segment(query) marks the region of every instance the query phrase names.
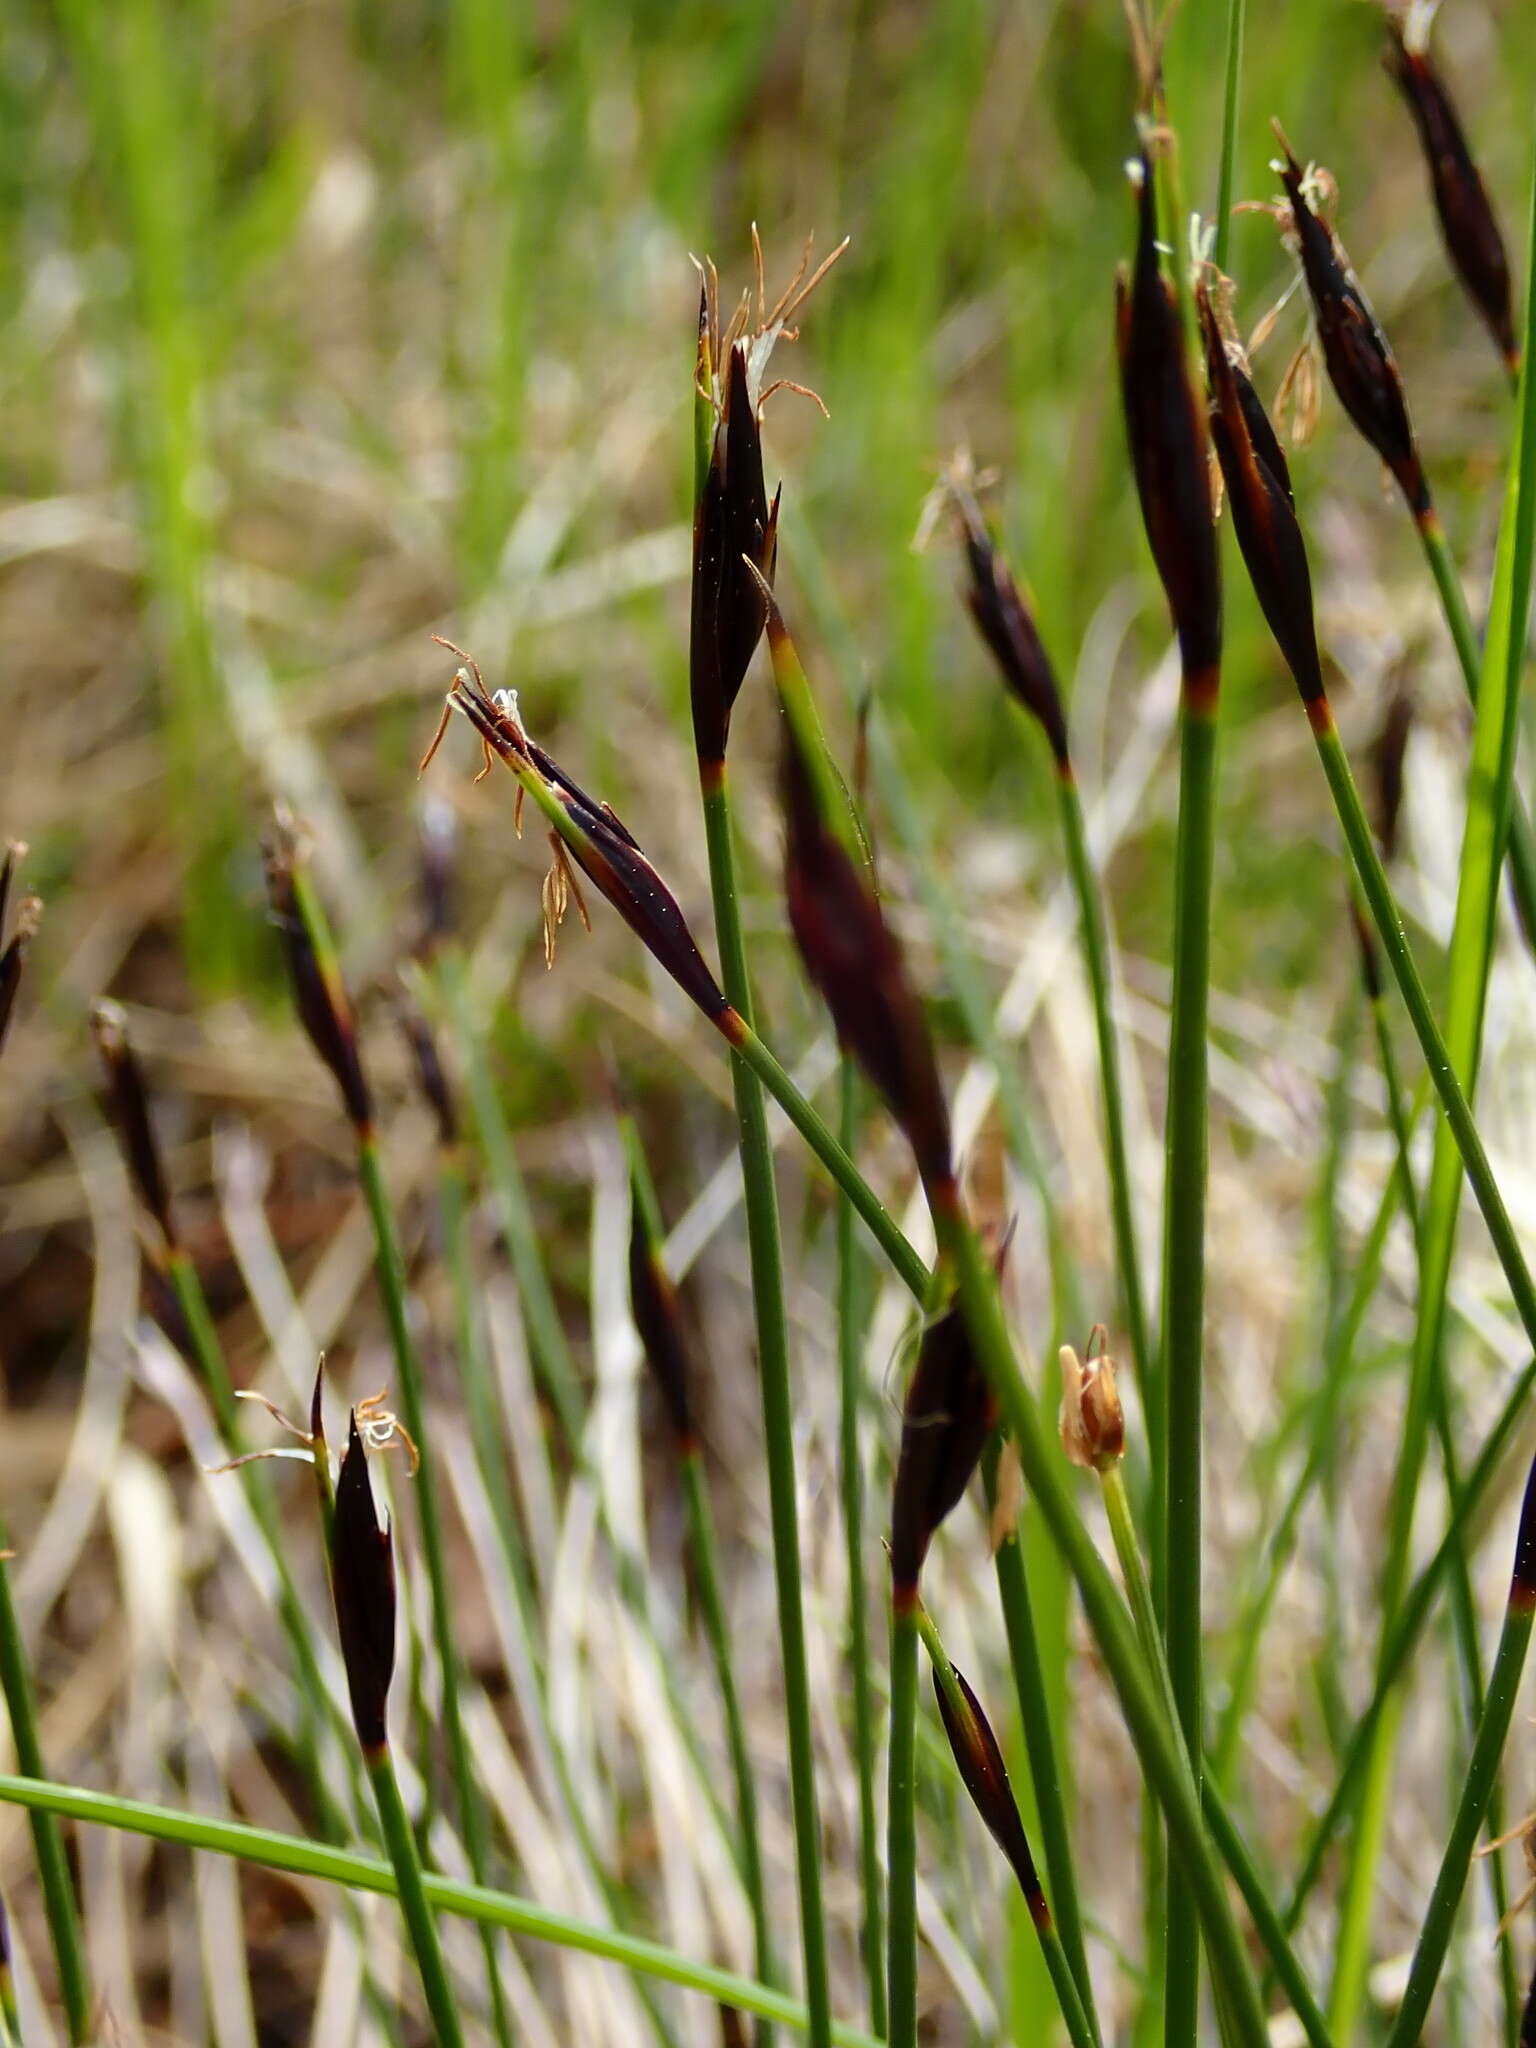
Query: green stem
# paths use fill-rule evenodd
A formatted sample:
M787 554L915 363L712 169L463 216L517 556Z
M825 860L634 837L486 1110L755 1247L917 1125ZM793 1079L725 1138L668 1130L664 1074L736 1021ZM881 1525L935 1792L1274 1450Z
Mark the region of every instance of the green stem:
M717 1673L735 1782L742 1876L753 1920L755 1969L760 1982L773 1983L775 1977L760 1845L756 1789L736 1679L721 1584L716 1534L700 1452L695 1445L684 1450L681 1465L690 1544L694 1559L700 1608ZM766 2023L760 2021L757 2036L758 2048L766 2048L770 2037Z
M397 1894L413 1950L432 2023L441 2048L463 2048L463 2039L438 1935L426 1894L421 1864L387 1744L365 1754L365 1760L377 1803L385 1843L395 1873Z
M1013 1355L990 1262L961 1211L958 1190L952 1183L929 1191L941 1247L955 1267L963 1310L978 1357L996 1393L1016 1444L1027 1484L1078 1587L1101 1657L1114 1685L1145 1775L1162 1805L1183 1876L1196 1898L1214 1973L1249 2042L1267 2038L1266 2019L1219 1865L1203 1824L1193 1772L1177 1731L1170 1726L1156 1683L1148 1671L1127 1612L1065 1483L1060 1457Z
M1223 116L1212 258L1217 271L1226 271L1232 210L1245 25L1245 0L1228 0L1227 34L1223 94Z
M1057 1757L1022 1544L1018 1531L1013 1529L996 1548L995 1566L1026 1752L1040 1828L1042 1854L1058 1936L1096 2041L1100 2036L1087 1959L1062 1775ZM989 1501L995 1497L996 1451L988 1450L987 1485Z
M1161 1513L1166 1563L1160 1587L1154 1559L1153 1590L1159 1593L1173 1698L1198 1789L1203 1768L1201 1583L1202 1577L1201 1425L1203 1360L1204 1248L1207 1165L1207 1028L1210 916L1215 834L1216 698L1186 687L1180 718L1181 756L1178 836L1176 853L1173 991L1169 1050L1161 1371L1164 1411ZM1168 1937L1164 2037L1170 2048L1183 2048L1197 2039L1199 1995L1199 1928L1193 1900L1186 1886L1168 1887ZM1154 1467L1154 1500L1158 1499L1158 1467Z
M78 2046L93 2039L90 1988L73 1883L58 1818L54 1813L33 1809L30 1824L70 2041ZM4 1693L17 1759L26 1777L45 1777L31 1674L12 1597L8 1567L0 1559L0 1687ZM0 1524L0 1550L5 1547L5 1530Z
M804 1625L786 1313L774 1164L762 1089L746 1056L732 1061L742 1163L768 1473L806 1989L812 2048L825 2048L830 2039L830 1989L821 1889L821 1845ZM750 1037L751 997L747 958L737 902L729 799L723 761L715 771L701 773L708 854L725 993Z
M1072 2048L1099 2048L1100 2034L1064 1949L1055 1917L1037 1882L1034 1896L1026 1895L1026 1901ZM916 1624L946 1697L962 1723L970 1718L970 1707L928 1612L919 1606Z
M914 1588L893 1589L891 1616L889 1777L888 1782L888 1940L889 2048L916 2048L918 2038L915 1795L918 1596Z
M859 1271L854 1240L854 1209L846 1196L837 1205L835 1232L839 1374L839 1469L848 1589L848 1661L851 1673L854 1744L859 1783L860 1851L863 1899L861 1942L868 1988L870 2026L878 2036L887 2032L882 1888L875 1792L875 1708L871 1681L864 1555L864 1504L858 1428L862 1377ZM857 1065L845 1055L841 1064L839 1138L844 1151L852 1158L858 1129L860 1082Z
M398 1882L388 1864L344 1850L241 1823L204 1817L80 1788L0 1774L0 1801L236 1858L256 1865L383 1896L395 1896ZM423 1872L422 1889L431 1908L506 1929L511 1934L613 1962L639 1976L677 1985L715 2002L806 2032L806 2007L790 1997L708 1964L695 1962L653 1942L561 1914L516 1896ZM872 2035L838 2024L832 2029L835 2048L883 2048Z
M1527 1579L1530 1559L1517 1557L1516 1575L1460 1800L1430 1900L1397 2019L1388 2040L1388 2048L1410 2048L1419 2041L1442 1966L1473 1852L1504 1750L1536 1612L1536 1593ZM1527 1534L1522 1522L1522 1553Z

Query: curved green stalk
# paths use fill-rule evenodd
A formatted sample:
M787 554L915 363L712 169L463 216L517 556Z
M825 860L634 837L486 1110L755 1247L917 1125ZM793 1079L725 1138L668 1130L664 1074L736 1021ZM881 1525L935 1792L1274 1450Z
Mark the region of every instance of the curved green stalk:
M918 1608L916 1588L895 1589L891 1606L889 1775L888 1780L888 1944L889 2048L916 2048L918 2036L915 1795Z
M1061 1770L1058 1763L1021 1539L1015 1528L997 1546L994 1560L1026 1753L1040 1826L1041 1849L1057 1933L1096 2042L1100 2037L1099 2022L1092 1993ZM989 1503L995 1499L996 1448L987 1451L986 1476Z
M735 1783L742 1877L753 1921L755 1964L760 1982L770 1983L775 1978L759 1835L757 1795L736 1680L721 1585L716 1536L701 1456L696 1446L685 1451L680 1460L690 1543L696 1565L698 1597L720 1690ZM765 2048L771 2036L762 2023L757 2034L759 2048Z
M91 1993L71 1872L58 1819L53 1812L34 1808L29 1820L70 2040L78 2048L93 2038ZM32 1678L11 1593L8 1567L0 1558L0 1688L4 1694L17 1758L25 1775L36 1778L44 1776ZM0 1549L4 1549L4 1527L0 1523Z
M1228 0L1227 38L1224 70L1223 115L1212 257L1217 270L1224 273L1228 267L1228 248L1232 213L1245 23L1245 0Z
M396 1893L411 1942L431 2020L441 2048L463 2048L463 2038L432 1911L427 1901L421 1864L387 1744L381 1745L364 1756L378 1806L383 1835L396 1878Z
M1154 1498L1160 1506L1165 1550L1161 1585L1154 1560L1153 1588L1160 1600L1169 1669L1180 1727L1198 1787L1203 1770L1202 1691L1202 1409L1205 1209L1207 1174L1207 1024L1211 895L1215 836L1216 699L1186 687L1180 713L1181 765L1176 869L1172 1009L1169 1046L1161 1378L1164 1407L1163 1492L1159 1500L1154 1466ZM1199 1936L1193 1898L1185 1886L1168 1885L1168 1953L1165 1986L1165 2040L1174 2048L1195 2042L1198 2028Z
M839 1472L848 1584L848 1659L852 1684L853 1737L859 1785L860 1853L863 1899L861 1943L868 1988L870 2026L878 2036L887 2032L882 1886L875 1793L875 1710L871 1681L865 1576L863 1476L857 1439L862 1375L859 1272L854 1239L854 1210L846 1195L838 1201L835 1224L839 1377ZM846 1054L841 1062L839 1141L851 1159L857 1139L860 1081L857 1066Z
M787 1330L779 1223L772 1146L756 1064L739 1043L732 1067L741 1151L769 1485L805 1976L812 2048L825 2048L830 2038L830 1988L821 1889L821 1847L803 1610ZM704 815L722 975L727 998L752 1043L750 981L737 901L729 799L723 761L701 772Z
M244 1823L215 1819L76 1787L0 1774L0 1802L238 1858L256 1865L379 1895L394 1896L398 1887L391 1866L376 1859ZM711 1965L696 1962L649 1940L591 1924L506 1893L424 1872L421 1885L430 1908L500 1927L512 1934L615 1963L637 1975L678 1986L723 2005L805 2032L806 2007L788 1996ZM883 2048L870 2034L836 2024L831 2035L838 2048Z

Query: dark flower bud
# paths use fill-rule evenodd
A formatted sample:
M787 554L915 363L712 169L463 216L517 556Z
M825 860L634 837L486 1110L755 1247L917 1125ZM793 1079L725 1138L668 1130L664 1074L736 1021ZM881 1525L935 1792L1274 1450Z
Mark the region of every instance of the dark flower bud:
M1532 1461L1528 1476L1517 1531L1516 1548L1509 1599L1509 1607L1527 1612L1536 1607L1536 1460Z
M349 1439L336 1484L331 1559L332 1588L341 1647L358 1739L366 1754L382 1750L387 1742L386 1705L394 1665L396 1600L391 1532L380 1525L368 1475L366 1453L354 1412L349 1421Z
M731 1009L704 961L678 902L611 807L590 798L523 729L511 692L490 697L472 663L459 671L447 704L469 720L489 752L504 761L546 815L570 859L614 907L661 966L717 1027Z
M456 1104L442 1062L435 1036L419 1004L401 988L394 993L392 1006L409 1050L420 1092L436 1118L439 1147L450 1152L459 1142L459 1123Z
M141 1069L128 1039L126 1014L117 1002L100 1001L92 1011L91 1024L108 1082L111 1114L139 1200L156 1224L167 1249L174 1249L178 1242L170 1198Z
M1224 338L1208 287L1202 280L1197 292L1210 398L1210 424L1239 546L1261 609L1304 700L1310 704L1324 698L1325 691L1316 639L1310 571L1284 454L1248 376L1240 347Z
M1138 236L1134 267L1117 279L1117 337L1127 438L1146 532L1180 645L1186 692L1197 691L1209 704L1217 689L1221 638L1221 593L1204 417L1190 378L1177 297L1159 262L1152 163L1145 154L1130 167L1138 208Z
M793 717L786 717L781 778L785 822L785 888L790 927L810 978L825 1000L842 1043L857 1058L911 1144L921 1179L928 1189L952 1179L949 1120L929 1027L898 942L886 923L866 867L857 863L828 818L814 769L807 759ZM775 608L769 611L769 637L784 630Z
M953 1697L937 1668L934 1674L935 1693L941 1718L966 1791L1012 1868L1033 1921L1042 1932L1051 1928L1051 1914L1040 1884L999 1744L973 1691L962 1673L951 1665L950 1672L958 1698Z
M902 1434L893 1494L891 1548L893 1591L916 1596L920 1574L934 1533L963 1496L997 1416L997 1407L957 1302L953 1302L924 1329L904 1405Z
M948 489L961 528L970 580L965 596L966 604L1011 694L1042 728L1059 771L1070 774L1069 741L1059 687L1032 613L995 545L971 490L953 482Z
M1337 235L1309 202L1301 168L1282 135L1284 162L1276 166L1289 201L1292 224L1329 378L1347 414L1401 486L1416 517L1428 517L1432 503L1408 413L1400 372L1386 339L1352 271Z
M1405 758L1416 710L1413 694L1406 684L1401 684L1394 692L1370 753L1376 796L1374 824L1384 860L1391 862L1397 849L1405 780Z
M372 1128L372 1102L360 1060L353 1009L334 957L328 951L322 959L300 900L295 838L291 825L281 816L262 843L271 918L279 931L297 1014L317 1053L337 1083L349 1119L360 1136Z
M0 952L0 1049L4 1046L27 952L40 924L42 908L41 899L30 895L22 898L18 905L11 937ZM12 843L7 849L0 867L0 931L3 927L5 909L16 864L27 849L19 843Z
M1469 298L1489 329L1510 372L1519 370L1519 353L1512 316L1510 271L1504 243L1485 185L1473 161L1455 105L1428 52L1395 17L1390 17L1386 67L1403 93L1419 133L1446 250Z
M1384 990L1379 951L1374 928L1355 894L1351 891L1349 907L1352 927L1355 935L1360 961L1362 983L1368 1000L1374 1004L1380 1000Z
M696 747L700 760L718 763L724 759L732 708L763 630L766 608L759 586L745 565L749 559L771 586L776 562L778 495L768 502L764 478L759 412L749 389L749 343L736 339L729 348L709 460L695 513L692 578L690 685Z
M457 819L451 804L436 796L421 803L419 818L418 896L420 912L420 933L416 950L426 959L454 934L458 843Z
M689 1395L690 1365L681 1309L675 1288L665 1268L642 1191L632 1176L631 1225L629 1260L631 1310L645 1356L665 1407L681 1454L692 1450L697 1442Z

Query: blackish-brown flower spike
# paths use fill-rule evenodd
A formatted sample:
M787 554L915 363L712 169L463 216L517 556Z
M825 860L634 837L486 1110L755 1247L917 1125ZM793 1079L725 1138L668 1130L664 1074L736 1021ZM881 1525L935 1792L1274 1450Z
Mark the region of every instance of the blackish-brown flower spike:
M679 1455L686 1456L698 1447L689 1391L691 1372L688 1343L677 1293L663 1260L661 1247L653 1231L644 1195L632 1174L629 1261L631 1311L642 1347L670 1421Z
M1376 799L1373 822L1384 861L1392 862L1397 850L1404 793L1406 752L1416 714L1415 699L1406 681L1395 689L1370 752Z
M721 1026L731 1009L702 957L678 902L610 805L595 802L525 733L512 692L487 693L475 664L468 662L457 672L444 715L457 710L475 728L489 757L500 758L543 812L575 864L624 919L661 966L714 1025ZM422 765L429 761L441 737L442 725Z
M973 1691L962 1673L950 1666L960 1701L952 1699L936 1668L933 1678L938 1708L961 1778L975 1807L1012 1867L1034 1924L1044 1933L1053 1926L1049 1908L1040 1884L999 1744Z
M348 1443L336 1484L331 1559L333 1598L356 1731L366 1757L382 1752L387 1742L386 1707L394 1665L396 1600L391 1533L378 1517L368 1473L366 1452L355 1414L350 1418Z
M111 1113L139 1201L157 1226L166 1251L174 1250L178 1242L168 1185L154 1129L142 1071L128 1038L126 1016L119 1003L103 999L92 1009L91 1024L107 1078Z
M40 923L42 907L40 899L29 895L19 901L11 937L0 952L0 1050L5 1045L27 951ZM13 842L7 848L0 866L0 933L3 929L5 909L16 866L27 849L20 842Z
M969 580L964 599L1011 695L1042 727L1059 773L1069 779L1071 772L1068 732L1059 687L1033 615L992 538L973 492L959 474L947 478L943 487L953 507L965 549Z
M709 460L695 513L692 580L690 686L696 748L701 763L718 764L725 758L731 712L764 627L765 609L759 586L744 564L749 560L771 586L775 572L779 495L769 504L764 478L759 411L749 389L747 341L738 339L730 346Z
M1276 126L1285 158L1275 166L1287 195L1291 221L1329 377L1346 412L1402 488L1417 519L1431 516L1432 501L1409 417L1401 376L1389 345L1356 279L1336 233L1313 207L1302 168Z
M420 915L420 928L415 950L420 957L427 960L454 935L458 856L458 823L452 804L436 794L423 799L419 814L418 896Z
M1185 691L1210 706L1218 687L1221 634L1221 593L1204 415L1191 382L1177 297L1159 262L1152 162L1146 154L1128 166L1139 213L1134 268L1117 279L1117 338L1127 438L1146 532L1180 645Z
M1197 288L1197 304L1206 359L1211 429L1239 544L1259 604L1306 704L1321 700L1326 695L1316 637L1310 572L1284 454L1248 376L1241 348L1224 337L1208 283L1203 278Z
M787 701L780 785L786 825L784 868L788 921L808 974L826 1003L842 1043L859 1062L909 1140L924 1187L930 1191L953 1182L949 1119L931 1034L899 944L887 926L867 867L857 861L828 816L817 774ZM776 606L769 605L769 639L785 631Z
M402 987L393 991L392 1006L410 1054L420 1092L435 1117L439 1148L450 1153L459 1144L460 1128L457 1107L443 1064L435 1035L419 1004L407 990Z
M297 1014L316 1052L337 1083L347 1116L360 1137L372 1129L372 1100L360 1059L354 1011L334 958L320 959L299 899L297 835L291 821L280 812L262 845L271 918L279 931Z
M1519 371L1519 351L1512 314L1510 270L1504 242L1487 190L1472 158L1455 104L1427 49L1427 21L1421 26L1411 10L1407 24L1391 13L1385 65L1402 92L1417 128L1430 176L1435 206L1448 256L1468 296L1490 332L1511 375Z
M924 1329L904 1404L902 1433L894 1486L890 1550L894 1600L916 1600L922 1567L934 1534L963 1496L997 1416L997 1406L958 1304L953 1302Z

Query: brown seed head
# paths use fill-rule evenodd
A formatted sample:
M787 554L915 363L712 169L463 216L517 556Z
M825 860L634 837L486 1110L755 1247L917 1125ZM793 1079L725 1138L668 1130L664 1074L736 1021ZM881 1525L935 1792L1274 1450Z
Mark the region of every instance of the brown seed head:
M1416 517L1426 517L1431 509L1431 499L1409 417L1401 376L1392 351L1355 277L1337 235L1312 204L1301 167L1281 135L1284 160L1277 168L1289 202L1291 221L1330 381L1351 420L1399 483Z
M665 1268L660 1247L649 1228L645 1204L637 1190L632 1191L629 1260L631 1310L644 1354L667 1412L680 1453L693 1448L697 1440L689 1392L691 1372L688 1343L676 1290Z
M420 957L427 958L454 935L459 835L456 815L451 804L439 796L429 796L421 803L419 817L418 893L420 928L416 949Z
M154 1129L142 1071L128 1038L126 1014L118 1003L106 1000L97 1003L91 1014L91 1024L108 1083L110 1111L140 1203L156 1225L167 1249L174 1249L178 1242L167 1182Z
M976 1809L1011 1865L1036 1925L1049 1925L1050 1918L999 1744L973 1691L961 1671L951 1667L961 1701L952 1700L937 1671L933 1677L938 1708L961 1778Z
M420 1006L403 987L393 991L392 1006L409 1051L420 1091L436 1118L439 1147L446 1152L457 1146L460 1130L456 1104L441 1058L435 1034Z
M331 1562L333 1598L356 1731L365 1753L382 1749L387 1741L386 1709L394 1662L396 1601L391 1532L379 1522L372 1491L364 1445L354 1413L350 1418L348 1443L336 1484Z
M965 549L970 582L965 592L966 604L1011 694L1042 728L1059 770L1069 771L1069 740L1059 688L1034 618L1006 563L996 548L973 492L957 479L947 486Z
M1213 688L1221 654L1221 594L1204 416L1190 379L1177 298L1159 263L1152 161L1144 154L1131 168L1138 209L1138 239L1133 269L1117 281L1117 329L1122 392L1128 442L1146 533L1177 632L1186 679L1200 677L1203 690Z
M1309 567L1283 451L1252 384L1240 349L1224 337L1207 283L1202 279L1196 293L1206 360L1211 431L1241 552L1262 611L1305 702L1315 702L1326 694L1317 645Z
M1448 255L1472 303L1484 321L1511 373L1520 366L1512 312L1510 269L1503 239L1484 181L1474 164L1452 96L1426 48L1411 41L1401 21L1391 15L1384 64L1404 95L1417 129L1429 172L1434 202Z
M372 1130L372 1100L361 1063L352 1004L333 958L321 961L299 902L295 876L299 857L295 831L287 817L280 815L262 843L271 918L279 931L297 1015L316 1052L337 1083L349 1119L360 1136Z
M1374 824L1384 860L1390 862L1396 854L1405 784L1405 759L1416 711L1414 695L1405 681L1394 691L1370 754L1376 797Z
M824 814L815 775L802 754L792 719L786 717L781 777L785 821L785 889L790 926L807 972L826 1003L841 1041L860 1063L909 1140L925 1187L949 1180L952 1172L949 1120L931 1035L897 940L887 926L866 867L858 865Z
M764 627L765 607L760 588L744 564L749 559L771 586L776 564L778 492L769 504L764 479L759 410L751 395L748 376L749 342L740 338L730 345L709 465L696 507L693 549L690 684L696 748L701 761L724 761L732 709Z
M1063 1388L1059 1420L1061 1440L1067 1458L1075 1465L1103 1473L1120 1461L1124 1451L1124 1422L1113 1360L1091 1339L1084 1362L1070 1345L1061 1347L1059 1354ZM1102 1346L1103 1328L1097 1325L1093 1338Z
M963 1496L997 1416L996 1402L979 1363L959 1304L953 1302L924 1329L904 1405L902 1434L893 1494L891 1546L892 1588L898 1593L916 1593L921 1570L934 1533Z
M40 898L30 895L22 898L17 907L12 936L0 951L0 1050L4 1045L9 1029L26 955L40 923L42 906ZM0 930L16 865L28 849L18 842L8 846L0 867Z

